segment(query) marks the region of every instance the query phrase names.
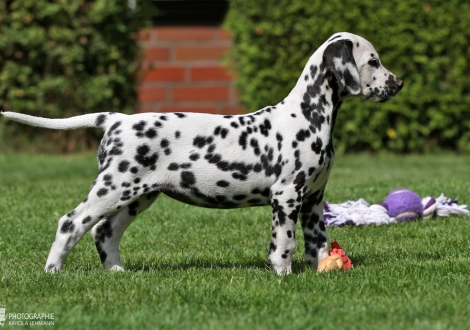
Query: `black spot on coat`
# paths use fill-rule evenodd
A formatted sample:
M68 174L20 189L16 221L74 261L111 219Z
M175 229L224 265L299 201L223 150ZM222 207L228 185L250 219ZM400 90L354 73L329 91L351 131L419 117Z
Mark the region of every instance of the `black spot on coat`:
M198 136L195 137L193 141L193 145L199 148L203 148L205 145L210 144L213 142L213 138L209 136L210 137L206 137L198 135Z
M61 230L60 230L62 234L72 233L74 231L75 227L75 226L71 220L67 220L65 221L64 221L61 227Z
M227 187L231 184L230 183L224 180L219 180L221 181L217 181L216 184L217 186L222 187Z
M146 125L146 122L145 121L141 121L137 123L132 126L133 129L138 131L142 131Z
M201 156L197 153L194 153L190 155L189 158L189 159L193 161L197 161L200 157Z
M121 122L119 121L115 122L110 128L108 134L110 134L115 130L121 125Z
M179 165L178 164L173 162L174 163L170 163L168 167L168 170L173 171L175 171L179 169Z
M161 143L160 144L162 148L167 148L169 145L169 141L166 139L162 139Z
M128 214L131 216L137 216L138 206L139 208L139 203L138 201L134 201L128 205Z
M249 135L245 132L242 132L239 138L239 142L238 140L240 146L241 146L243 150L245 150L247 145L247 135Z
M104 114L99 115L96 119L95 124L96 126L100 126L101 127L104 123L106 120L107 116Z
M158 155L159 154L155 153L149 155L150 151L150 147L146 144L144 144L137 147L137 155L135 156L135 160L140 164L145 167L149 167L153 170L155 169L157 160L158 160Z
M259 126L261 134L268 136L269 134L270 129L272 128L271 125L270 121L267 119L265 119L263 124L262 124Z
M196 183L196 179L194 173L187 171L182 171L181 174L181 179L180 186L184 188L189 188L192 186Z
M99 197L101 197L107 194L108 193L108 189L104 188L100 188L102 189L98 190L97 195Z
M323 147L323 143L321 139L318 136L316 140L316 141L313 142L311 146L312 152L313 150L316 154L320 154L320 153Z
M152 139L156 137L157 135L157 131L155 129L151 128L149 129L145 132L145 136L148 138Z
M130 162L125 160L124 160L119 163L118 168L119 172L123 173L127 171L130 165Z
M310 137L310 132L309 130L305 130L301 129L296 135L296 139L299 141L303 141Z

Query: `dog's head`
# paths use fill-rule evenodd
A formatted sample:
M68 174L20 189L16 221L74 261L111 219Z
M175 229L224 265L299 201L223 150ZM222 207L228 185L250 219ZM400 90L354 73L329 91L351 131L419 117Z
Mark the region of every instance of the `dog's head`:
M381 62L377 52L372 45L368 41L361 37L350 33L343 32L334 34L326 43L326 47L323 53L323 63L328 71L333 74L343 89L342 95L344 98L353 97L359 97L380 102L384 102L395 96L403 88L403 81L386 69Z

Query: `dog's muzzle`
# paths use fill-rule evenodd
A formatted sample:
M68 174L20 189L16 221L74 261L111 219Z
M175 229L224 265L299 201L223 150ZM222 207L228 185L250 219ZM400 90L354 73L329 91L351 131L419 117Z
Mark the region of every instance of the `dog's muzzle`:
M404 83L400 78L390 75L388 80L386 81L386 85L383 91L380 96L381 100L378 102L383 103L387 101L393 97L398 94L399 91L403 88L404 84Z

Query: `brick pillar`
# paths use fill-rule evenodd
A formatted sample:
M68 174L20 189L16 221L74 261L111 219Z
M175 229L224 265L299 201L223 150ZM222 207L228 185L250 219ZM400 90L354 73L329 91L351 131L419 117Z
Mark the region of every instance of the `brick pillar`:
M217 114L237 114L246 113L245 109L239 106L237 94L234 85L233 78L226 68L222 66L222 58L231 48L231 42L229 32L217 27L156 27L149 30L142 31L139 35L139 42L145 52L141 82L138 88L139 102L139 112L201 112Z

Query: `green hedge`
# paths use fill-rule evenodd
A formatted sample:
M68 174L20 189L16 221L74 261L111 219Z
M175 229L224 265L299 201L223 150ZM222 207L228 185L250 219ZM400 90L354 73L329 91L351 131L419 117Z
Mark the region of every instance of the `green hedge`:
M406 1L341 0L319 1L286 0L233 0L225 25L231 30L234 43L232 57L237 75L237 83L243 102L251 111L281 101L291 90L308 58L334 32L347 31L363 36L375 46L385 66L404 80L405 86L398 96L387 103L381 104L363 100L353 100L344 103L339 115L335 136L336 149L341 151L388 150L399 152L419 152L439 149L466 152L470 151L470 5L467 0L429 1L410 0Z
M135 89L137 81L138 59L139 52L134 35L142 27L150 23L149 16L153 7L149 1L138 1L135 10L130 10L126 0L12 0L0 2L0 107L6 110L48 117L65 117L87 113L105 111L133 112L136 107L137 97ZM2 144L4 149L28 148L43 151L69 151L88 148L90 144L96 143L97 132L80 130L71 132L50 131L40 130L8 122L2 126Z

